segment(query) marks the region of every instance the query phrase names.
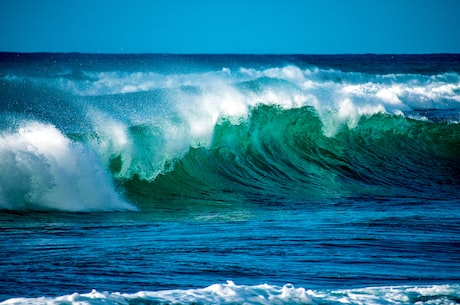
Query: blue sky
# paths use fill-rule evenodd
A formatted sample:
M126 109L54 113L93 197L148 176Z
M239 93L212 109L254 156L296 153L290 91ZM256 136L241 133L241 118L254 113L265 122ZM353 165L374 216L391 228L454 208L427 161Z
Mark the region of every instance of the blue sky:
M145 53L293 53L316 54L361 53L460 53L460 0L454 0L245 0L128 0L124 1L90 0L0 0L0 51L38 52Z

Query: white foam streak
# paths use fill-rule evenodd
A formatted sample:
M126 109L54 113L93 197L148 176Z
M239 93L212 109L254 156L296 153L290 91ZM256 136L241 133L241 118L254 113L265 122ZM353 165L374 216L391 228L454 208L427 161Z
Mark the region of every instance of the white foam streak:
M28 208L62 210L66 211L131 210L136 209L122 200L116 192L107 173L99 163L96 155L87 148L71 141L53 126L36 122L29 122L13 133L7 133L0 136L0 209L24 209Z
M252 286L238 285L229 281L225 284L214 284L208 287L200 289L153 291L144 291L132 294L101 292L93 291L86 294L80 294L76 293L55 298L16 298L4 301L0 305L39 304L55 305L60 304L98 304L115 304L119 305L138 304L212 304L216 305L225 304L267 305L278 304L348 304L352 305L407 304L426 305L430 304L447 305L457 304L460 297L460 285L437 285L422 287L394 286L343 290L308 290L302 287L297 288L290 284L286 284L282 287L265 284Z

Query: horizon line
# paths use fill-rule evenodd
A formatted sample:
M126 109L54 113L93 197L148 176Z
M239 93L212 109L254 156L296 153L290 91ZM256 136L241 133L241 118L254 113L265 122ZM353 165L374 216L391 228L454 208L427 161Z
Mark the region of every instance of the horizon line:
M92 52L70 51L60 52L62 51L0 51L0 54L26 54L30 55L37 54L64 54L69 55L73 54L80 55L163 55L186 56L194 56L192 55L201 56L230 56L228 55L237 56L342 56L373 55L377 56L384 55L402 56L407 55L460 55L460 53L440 52L418 52L411 53L407 52L401 53L382 53L368 52L358 53L360 52L352 53L277 53L225 53L215 53L189 52L191 53L183 52L118 52Z

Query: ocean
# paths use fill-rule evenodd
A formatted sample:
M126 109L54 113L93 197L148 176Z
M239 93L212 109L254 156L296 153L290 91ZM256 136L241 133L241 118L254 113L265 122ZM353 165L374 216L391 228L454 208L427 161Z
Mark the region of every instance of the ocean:
M0 53L0 304L450 304L460 304L460 55L191 55L157 54Z

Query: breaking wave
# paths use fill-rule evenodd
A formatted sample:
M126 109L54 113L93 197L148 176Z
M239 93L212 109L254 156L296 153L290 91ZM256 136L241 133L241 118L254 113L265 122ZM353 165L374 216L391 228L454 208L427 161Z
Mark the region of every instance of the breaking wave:
M198 65L188 69L179 69L147 67L118 70L102 63L93 68L87 63L62 63L46 74L11 68L3 68L0 79L4 89L1 94L0 141L0 209L55 209L71 211L112 210L131 210L146 203L180 198L186 200L242 201L257 198L289 197L302 201L312 198L375 195L398 196L405 195L426 197L431 193L456 198L460 181L460 126L460 77L456 71L434 73L387 73L351 72L296 63L274 66L250 64L246 66L231 65L228 60L230 67L205 67Z
M86 294L77 294L67 295L54 298L20 298L10 299L0 303L4 305L25 304L110 304L206 304L291 304L413 304L419 305L430 304L437 304L441 305L456 304L460 303L460 287L456 285L440 285L416 287L403 286L385 287L374 287L344 290L313 290L302 288L297 288L290 284L286 284L282 287L264 284L253 286L237 285L230 281L225 284L216 284L201 289L154 291L144 291L132 294L120 293L98 292L94 290Z

